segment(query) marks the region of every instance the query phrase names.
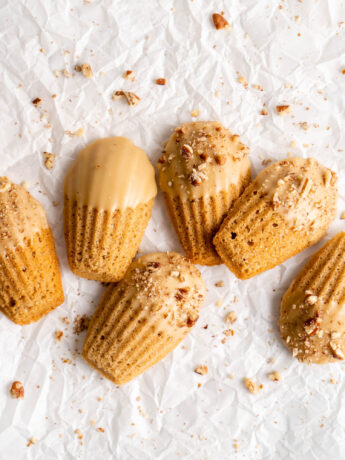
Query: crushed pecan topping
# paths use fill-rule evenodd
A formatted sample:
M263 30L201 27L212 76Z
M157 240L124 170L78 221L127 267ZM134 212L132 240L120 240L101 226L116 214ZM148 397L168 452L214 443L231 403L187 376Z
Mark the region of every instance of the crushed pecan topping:
M272 381L279 381L281 380L281 376L279 372L277 371L275 371L273 372L269 374L268 373L268 378Z
M125 97L127 101L128 105L132 106L136 106L139 102L140 101L140 97L135 94L136 93L124 91L120 90L122 91L114 91L112 98L113 100L117 100L123 97Z
M184 144L181 149L181 153L183 157L187 159L192 157L193 153L193 150L191 146L187 144Z
M44 157L45 161L44 160L45 167L49 170L51 170L53 167L55 162L56 156L56 154L45 152L43 153Z
M158 85L166 85L167 81L166 78L159 78L155 80L155 83Z
M249 391L253 394L257 394L263 386L261 384L260 386L254 382L249 378L245 378L244 381L245 385Z
M226 163L226 159L227 161L226 155L218 154L215 155L215 160L216 164L220 165L224 165Z
M80 65L76 64L74 68L76 72L82 72L85 77L87 78L91 78L93 75L92 69L89 63L84 63Z
M206 375L208 372L208 367L205 365L201 365L194 369L194 372L200 375Z
M42 103L42 99L38 97L32 100L32 104L37 107L38 106Z
M230 25L228 21L220 14L216 13L215 12L212 16L214 25L217 30L221 30L226 28L226 29L230 30Z
M133 70L126 70L122 76L125 79L129 80L133 82L135 81L135 77L134 72Z
M287 114L291 112L291 109L289 105L279 105L275 107L277 108L276 109L279 115L282 115Z
M23 384L19 381L14 381L12 384L10 391L11 397L15 399L23 399L24 397L24 388Z
M227 315L225 319L228 322L232 324L237 321L237 315L235 311L230 311Z

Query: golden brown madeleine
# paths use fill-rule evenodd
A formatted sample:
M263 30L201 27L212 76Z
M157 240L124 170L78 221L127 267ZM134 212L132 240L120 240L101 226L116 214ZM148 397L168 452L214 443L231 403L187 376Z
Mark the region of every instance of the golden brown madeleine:
M312 257L297 277L292 283L282 299L280 315L280 329L282 339L294 357L303 362L321 364L345 359L345 233L341 232L334 237Z
M228 268L240 279L250 278L279 264L320 240L325 234L336 214L337 198L337 178L335 173L319 164L314 158L304 159L296 157L280 161L269 166L259 173L257 177L246 189L242 195L234 204L214 239L214 243L217 251Z
M0 309L14 322L21 325L36 321L61 304L64 300L59 264L51 231L43 207L31 194L22 187L13 183L6 177L0 177Z
M159 185L162 190L169 213L182 245L188 257L195 263L206 265L220 264L221 261L212 244L212 238L218 230L224 217L229 210L234 200L239 196L250 181L250 163L247 156L248 150L241 142L238 135L233 135L218 122L194 122L184 124L177 128L169 140L157 165L159 173Z
M151 215L154 199L157 193L154 169L144 151L133 144L129 139L122 137L112 137L97 140L81 151L66 176L64 191L64 206L65 236L68 259L71 270L77 275L90 279L107 282L116 282L122 278L138 249Z
M131 380L162 359L181 342L198 318L200 308L205 296L205 287L199 272L196 267L180 254L172 253L158 253L146 255L134 261L129 268L124 278L116 285L110 285L104 295L90 323L82 352L84 359L94 368L115 383L121 385Z

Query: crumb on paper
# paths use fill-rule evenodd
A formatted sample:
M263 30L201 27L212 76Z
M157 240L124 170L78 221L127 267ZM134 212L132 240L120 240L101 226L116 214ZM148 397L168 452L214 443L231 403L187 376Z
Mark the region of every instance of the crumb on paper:
M241 75L241 76L238 77L238 82L240 83L246 88L248 87L248 83L245 77Z
M79 64L75 65L74 69L78 72L82 72L83 74L86 78L90 78L93 77L93 73L92 70L91 65L87 63L84 63L80 65Z
M344 74L345 76L345 68L343 69L342 70L342 74Z
M219 30L226 29L231 30L230 24L222 14L214 13L212 16L214 25L217 30Z
M80 429L75 429L74 432L78 437L78 439L83 439L83 435Z
M228 329L224 331L223 330L223 334L226 336L231 337L229 336L234 336L235 332L233 329Z
M38 97L32 100L32 104L36 107L40 105L41 105L42 101L42 99Z
M231 311L226 315L225 319L227 323L228 322L232 324L236 322L237 320L237 315L235 311Z
M260 113L261 115L266 116L268 115L268 112L266 108L262 108L261 112Z
M70 323L70 321L68 317L66 316L64 317L60 317L60 319L64 324L69 325Z
M200 115L201 111L199 110L192 110L190 113L192 117L198 117Z
M77 131L73 132L69 130L65 131L65 134L69 135L71 137L82 137L84 134L84 130L83 128L79 128Z
M272 381L280 381L281 379L281 375L278 371L274 371L274 372L268 374L268 378Z
M224 282L225 281L221 280L215 283L216 288L217 287L224 287Z
M59 330L55 332L55 337L57 341L61 341L63 336L63 331Z
M295 141L293 140L291 141L290 142L290 147L292 148L296 148L297 145Z
M194 372L200 375L206 375L208 372L208 367L206 365L202 365L197 367L194 369Z
M332 377L330 379L330 383L332 384L336 384L337 383L335 379Z
M47 152L43 152L44 157L44 161L45 167L49 170L51 170L53 168L56 158L56 154L51 153Z
M127 80L129 80L133 82L135 81L135 75L133 70L127 70L123 73L122 77Z
M29 188L29 183L27 181L23 181L21 184L22 187L26 190L30 189Z
M66 78L70 78L70 74L68 70L67 69L63 69L62 72L62 73Z
M10 389L10 393L12 398L17 399L23 399L24 397L24 388L23 384L19 381L14 381Z
M252 85L254 89L261 91L264 91L264 89L261 85L257 84L254 84Z
M75 317L73 325L73 333L77 335L78 335L84 331L87 330L88 327L90 322L90 317L85 314L81 316L79 315L78 315Z
M262 385L259 385L251 380L251 379L246 377L245 379L244 377L244 382L246 387L249 391L249 392L253 394L257 394L260 390L262 387Z
M291 112L291 108L290 105L279 105L277 106L276 107L277 113L282 116L283 115L287 114Z
M125 97L129 106L136 106L140 101L141 100L140 97L133 92L130 92L119 90L115 91L114 91L112 95L112 99L115 100L122 99L120 98Z
M218 298L217 302L216 300L216 305L217 307L221 307L223 302L222 299L223 298Z
M341 221L342 220L345 220L345 211L343 211L340 216Z
M100 427L99 428L98 426L97 431L100 432L104 433L105 432L104 428Z
M294 86L289 82L285 82L284 87L288 89L288 88L292 88Z
M30 439L29 437L29 440L27 444L27 447L31 447L29 446L36 444L37 441L35 437L31 437Z
M300 122L299 125L301 128L302 129L306 131L310 129L312 127L306 122Z
M155 81L156 84L159 85L164 85L162 86L166 85L167 81L166 78L157 78Z

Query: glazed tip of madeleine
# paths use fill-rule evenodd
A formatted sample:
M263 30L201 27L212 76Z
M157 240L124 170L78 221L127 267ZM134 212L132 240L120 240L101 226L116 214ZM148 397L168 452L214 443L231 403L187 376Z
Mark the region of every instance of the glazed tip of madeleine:
M90 365L107 378L120 385L128 382L162 359L180 343L198 319L200 307L204 300L206 290L200 274L196 267L180 254L171 252L148 254L134 261L130 266L124 278L116 285L109 285L90 323L82 352L84 358Z
M154 169L144 151L133 144L131 140L123 137L110 137L93 142L81 151L66 176L64 190L64 207L65 237L68 260L71 269L76 275L95 280L106 282L116 282L122 278L138 249L151 215L154 199L157 193Z
M0 309L14 322L21 325L36 321L64 302L59 264L51 231L43 207L29 192L22 187L13 183L6 177L0 177Z
M334 237L312 257L297 277L292 283L282 299L280 315L280 329L282 339L294 357L303 362L321 364L342 361L345 357L345 233L341 232Z
M157 165L160 188L163 192L167 208L174 226L187 256L192 262L204 265L213 265L222 263L212 243L212 238L218 230L223 219L234 201L244 189L250 180L250 163L247 155L248 149L242 144L238 135L234 135L217 121L185 123L178 127L170 138Z
M213 240L218 253L230 270L240 279L247 279L274 267L320 240L325 234L336 215L337 199L337 177L335 173L320 164L313 158L306 159L295 157L277 162L264 169L246 189L230 210L219 231Z

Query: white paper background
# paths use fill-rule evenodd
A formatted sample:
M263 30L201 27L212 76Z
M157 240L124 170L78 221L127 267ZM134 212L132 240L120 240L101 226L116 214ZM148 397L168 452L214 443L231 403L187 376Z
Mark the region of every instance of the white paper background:
M338 172L340 192L339 214L344 210L345 152L344 116L345 98L345 29L339 23L345 20L344 0L281 0L206 1L200 0L93 0L87 5L81 0L0 0L0 111L0 175L8 175L14 182L28 181L30 191L43 203L53 230L62 267L66 302L42 321L22 328L0 316L0 459L141 459L268 459L343 459L345 445L344 364L306 367L292 358L281 343L277 326L280 297L315 248L310 249L275 269L248 281L238 281L224 266L201 269L209 292L198 323L184 343L162 362L123 388L117 388L90 369L74 351L80 351L85 333L77 337L59 319L65 315L72 321L77 314L93 312L104 289L100 284L75 277L68 269L64 247L62 215L62 185L65 172L78 151L89 142L108 135L125 135L146 150L154 163L159 156L162 145L177 124L191 120L190 111L199 109L201 120L218 120L241 136L250 149L254 175L261 167L262 158L282 159L288 152L303 156L313 156ZM181 249L159 195L141 248L143 252ZM95 76L89 80L80 75L55 78L55 70L67 69L72 75L75 63L90 62ZM128 107L124 101L111 101L112 90L133 89L142 99L137 108ZM212 12L225 10L233 31L216 31L211 22ZM222 344L226 312L236 310L235 335ZM13 379L24 382L25 400L13 400L8 396ZM242 384L246 375L265 387L258 395L251 395ZM43 165L43 150L58 154L55 168L49 172ZM274 106L284 103L291 105L292 114L278 117ZM345 226L338 217L323 242ZM134 83L123 80L122 72L132 68L137 76ZM283 375L280 383L271 382L266 375L276 369ZM207 364L209 374L201 377L192 371L199 364ZM72 138L64 132L84 128L84 136ZM55 343L54 331L64 330L62 343ZM154 85L155 78L167 77L166 87ZM38 110L30 102L37 96L44 101ZM242 74L249 83L247 90L236 80ZM312 127L304 132L297 123L307 121ZM77 428L83 433L83 446L74 432ZM259 115L265 102L270 116ZM36 437L37 443L27 448L29 437ZM225 286L217 289L213 283L224 279ZM263 85L264 92L253 88L253 84ZM223 307L215 306L218 299L223 298ZM290 140L296 141L296 148L290 148ZM61 202L57 208L51 204L54 200ZM74 364L62 363L68 357Z

